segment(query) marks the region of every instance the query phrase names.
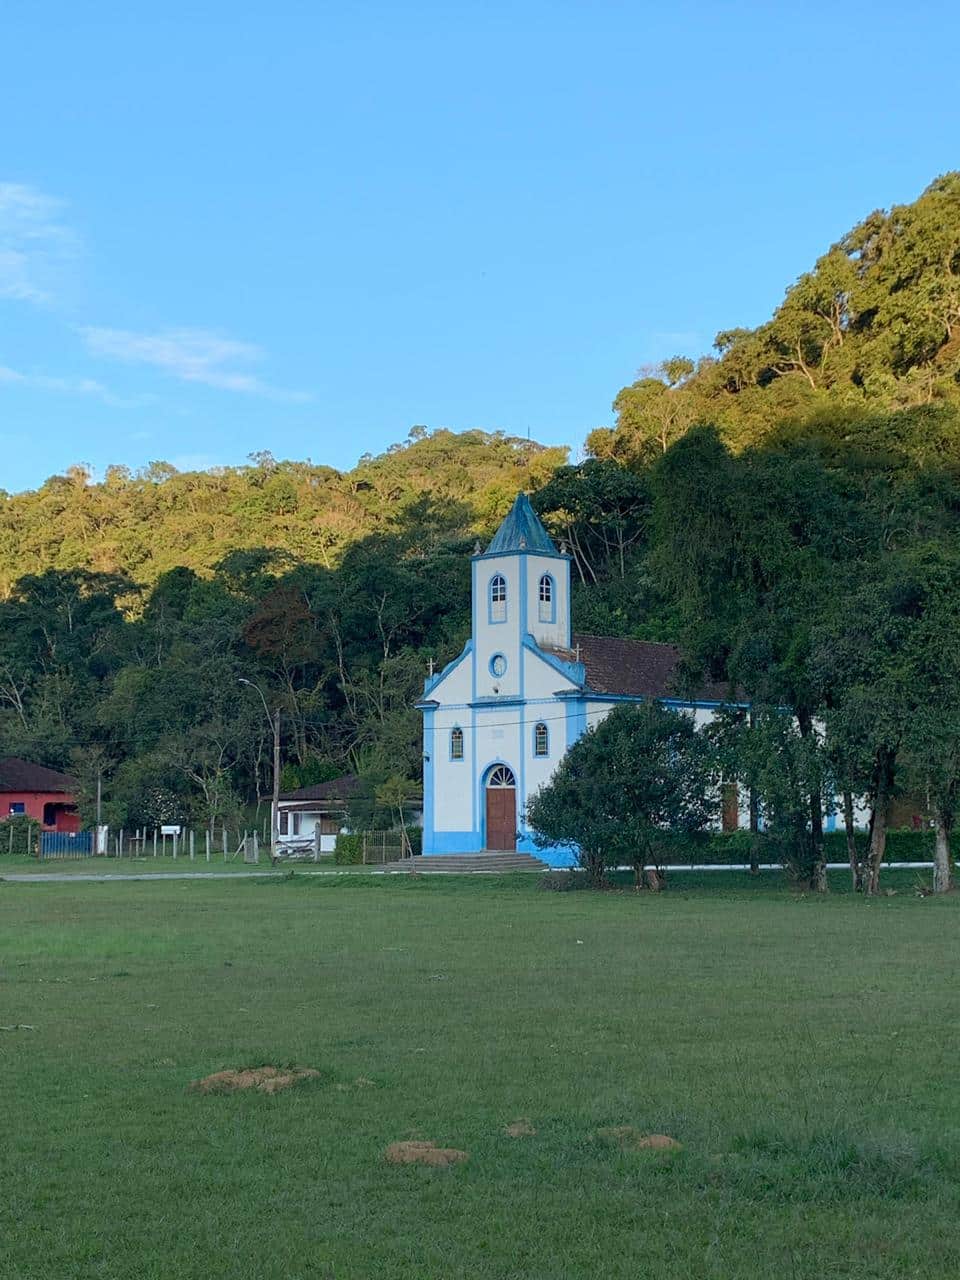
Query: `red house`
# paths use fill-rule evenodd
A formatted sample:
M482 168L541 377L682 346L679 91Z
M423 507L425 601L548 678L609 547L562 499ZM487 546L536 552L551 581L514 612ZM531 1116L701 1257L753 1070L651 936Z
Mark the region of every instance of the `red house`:
M58 771L13 757L0 759L0 820L17 815L25 815L40 823L44 831L77 832L81 828L76 803L76 793L79 785L76 779Z

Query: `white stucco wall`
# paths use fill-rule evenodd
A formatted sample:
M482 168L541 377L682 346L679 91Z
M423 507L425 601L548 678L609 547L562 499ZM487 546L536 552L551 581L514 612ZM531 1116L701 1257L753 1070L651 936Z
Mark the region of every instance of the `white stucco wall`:
M535 555L525 557L526 596L527 606L527 630L539 644L550 647L566 647L570 642L570 564L568 559ZM539 587L541 576L548 574L554 582L554 622L541 621L539 605Z

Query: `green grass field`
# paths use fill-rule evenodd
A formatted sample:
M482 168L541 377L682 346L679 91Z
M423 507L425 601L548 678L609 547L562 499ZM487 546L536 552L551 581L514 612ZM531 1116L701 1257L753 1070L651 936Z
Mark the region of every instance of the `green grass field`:
M868 903L839 892L824 901L794 897L773 874L757 887L736 876L678 878L663 896L541 892L535 879L345 877L137 884L0 884L0 1025L2 1088L0 1271L5 1280L225 1278L295 1280L638 1277L699 1278L952 1277L960 1275L960 1005L956 941L960 901L916 898L911 874L898 874L898 895ZM200 1096L186 1091L189 1081L221 1068L265 1063L313 1065L323 1078L279 1095ZM387 1165L386 1144L412 1136L467 1150L469 1163L445 1170ZM626 1124L679 1139L680 1153L624 1152L595 1138L598 1128ZM537 1135L507 1138L503 1126L526 1116Z
M122 875L170 872L212 872L216 873L272 869L269 854L263 853L257 866L245 864L242 857L234 856L225 861L221 852L207 862L202 853L192 860L188 856L178 856L175 860L169 853L165 856L117 857L54 858L41 860L31 855L0 855L0 879L9 874L35 874ZM332 858L327 858L319 864L298 863L296 867L333 866ZM283 863L281 868L286 869L291 864Z

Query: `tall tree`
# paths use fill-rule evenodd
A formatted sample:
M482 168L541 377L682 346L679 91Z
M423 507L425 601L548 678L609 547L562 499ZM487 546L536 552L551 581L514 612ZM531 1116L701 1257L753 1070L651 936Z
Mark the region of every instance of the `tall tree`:
M718 801L710 786L715 763L708 738L698 731L691 717L665 708L655 701L616 708L595 728L591 729L568 750L550 781L529 801L526 817L539 847L557 845L571 849L594 883L599 883L608 867L623 861L633 865L638 888L648 867L653 869L648 881L653 888L661 887L665 851L680 837L699 833L717 812Z

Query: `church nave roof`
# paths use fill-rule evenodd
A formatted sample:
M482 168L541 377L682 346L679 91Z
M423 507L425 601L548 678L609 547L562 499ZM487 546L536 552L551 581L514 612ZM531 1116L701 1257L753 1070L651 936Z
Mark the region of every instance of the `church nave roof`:
M692 688L681 685L681 651L676 645L584 634L573 634L574 650L547 649L568 662L579 660L585 668L585 687L594 693L631 697L677 698L681 700L719 702L731 702L731 692L725 683L703 679Z

